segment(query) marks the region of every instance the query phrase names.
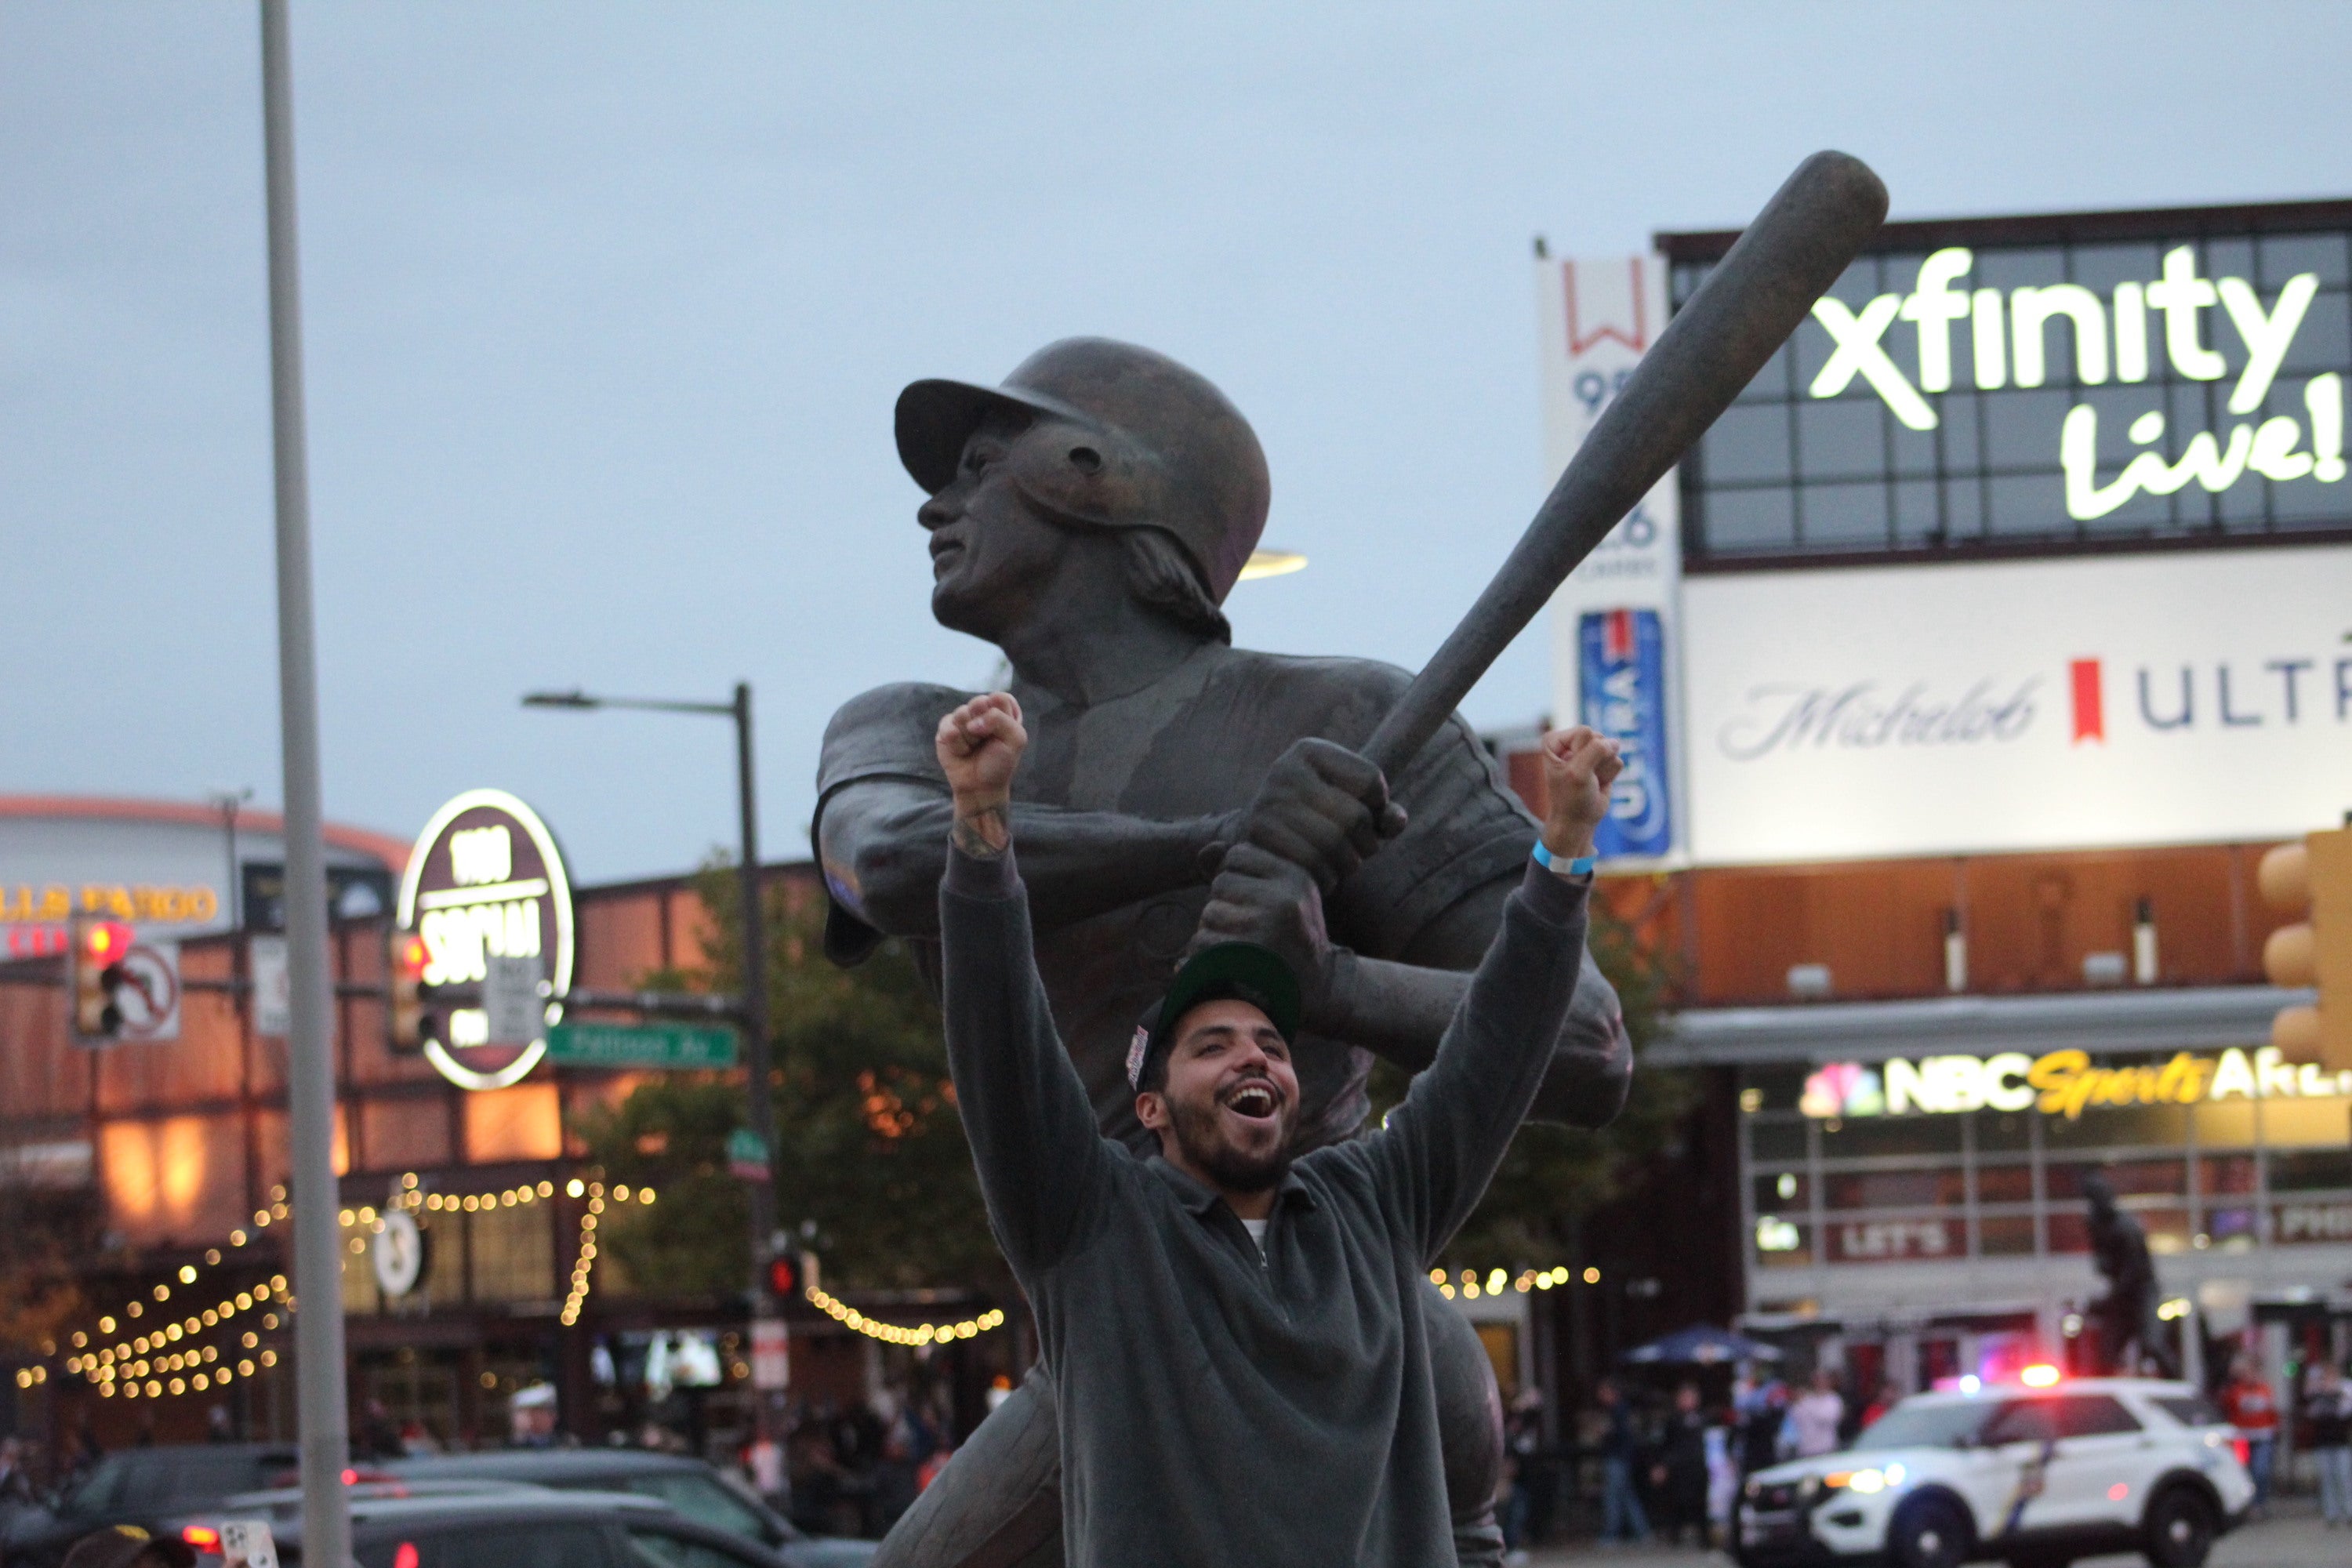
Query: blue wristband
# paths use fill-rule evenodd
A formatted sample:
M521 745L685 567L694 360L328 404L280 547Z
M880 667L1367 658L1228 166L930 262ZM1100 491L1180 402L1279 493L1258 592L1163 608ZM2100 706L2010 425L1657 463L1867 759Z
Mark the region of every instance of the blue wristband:
M1593 873L1597 866L1597 858L1591 856L1580 857L1566 862L1564 867L1558 858L1552 855L1539 838L1533 848L1533 858L1538 864L1559 875L1588 875Z

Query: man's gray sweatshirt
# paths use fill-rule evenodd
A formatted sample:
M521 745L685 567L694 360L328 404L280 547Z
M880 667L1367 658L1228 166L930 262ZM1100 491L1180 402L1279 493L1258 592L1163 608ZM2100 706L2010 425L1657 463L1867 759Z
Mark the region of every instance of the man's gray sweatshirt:
M1034 963L1027 900L1011 855L982 860L952 849L940 896L944 1027L957 1096L997 1238L1033 1305L1060 1413L1065 1548L1074 1568L1431 1567L1455 1562L1430 1370L1424 1271L1480 1198L1536 1093L1577 984L1585 931L1585 885L1531 866L1435 1056L1379 1131L1303 1156L1279 1186L1261 1251L1223 1198L1157 1157L1147 1161L1099 1135L1087 1093L1057 1037Z

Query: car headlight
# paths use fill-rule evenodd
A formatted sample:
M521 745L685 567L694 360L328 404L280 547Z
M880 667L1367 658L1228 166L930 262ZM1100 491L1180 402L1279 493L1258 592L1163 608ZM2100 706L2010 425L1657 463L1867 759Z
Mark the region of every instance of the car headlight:
M1860 1495L1874 1494L1899 1481L1901 1474L1900 1467L1890 1467L1887 1471L1874 1468L1832 1472L1821 1477L1821 1485L1829 1489L1846 1489Z

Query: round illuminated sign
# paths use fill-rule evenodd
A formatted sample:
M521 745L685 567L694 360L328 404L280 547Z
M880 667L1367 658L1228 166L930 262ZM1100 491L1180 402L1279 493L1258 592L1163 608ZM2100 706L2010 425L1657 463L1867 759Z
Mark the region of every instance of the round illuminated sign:
M443 1075L466 1089L485 1089L509 1086L526 1076L545 1054L544 1024L560 1018L574 963L574 916L567 872L551 834L530 806L505 792L476 789L454 798L435 814L416 843L401 884L397 924L423 938L428 956L421 979L425 985L480 987L488 978L492 959L535 959L550 997L539 1030L530 1040L491 1040L488 1013L479 1005L450 1011L437 1037L424 1042L424 1052Z
M382 1228L370 1249L373 1275L383 1295L396 1299L406 1295L420 1282L425 1268L425 1239L421 1228L409 1212L395 1208L385 1213L380 1221Z

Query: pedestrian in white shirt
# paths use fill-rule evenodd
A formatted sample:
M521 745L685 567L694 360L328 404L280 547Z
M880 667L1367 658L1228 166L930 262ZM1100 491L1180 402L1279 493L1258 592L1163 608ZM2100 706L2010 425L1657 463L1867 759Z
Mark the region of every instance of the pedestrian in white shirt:
M1841 1446L1839 1434L1844 1413L1844 1402L1837 1390L1835 1375L1826 1368L1816 1371L1810 1389L1790 1405L1789 1418L1796 1458L1816 1458L1834 1451Z

